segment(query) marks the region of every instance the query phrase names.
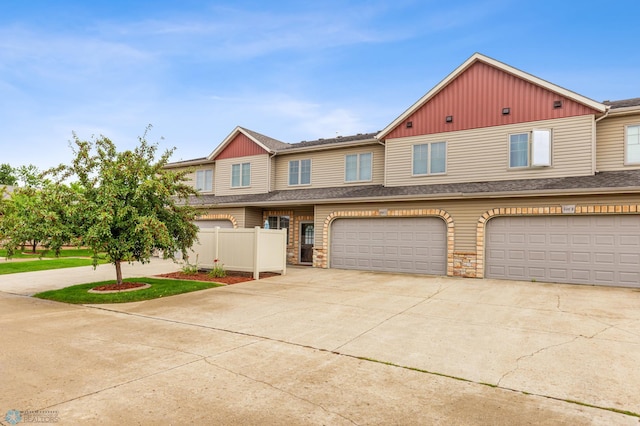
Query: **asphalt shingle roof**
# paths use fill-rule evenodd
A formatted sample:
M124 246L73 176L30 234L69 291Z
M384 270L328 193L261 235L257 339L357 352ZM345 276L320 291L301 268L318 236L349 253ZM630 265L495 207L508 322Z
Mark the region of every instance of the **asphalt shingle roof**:
M241 127L241 129L249 134L258 141L272 150L276 151L288 148L289 144L251 130Z
M624 193L625 188L637 190L640 188L640 170L627 170L621 171L601 172L592 176L537 179L528 179L501 181L424 185L392 187L385 187L381 185L364 185L306 189L282 190L261 194L223 196L205 195L194 197L189 201L194 205L212 205L241 204L249 206L253 204L275 204L289 202L309 202L318 203L344 199L363 199L376 198L383 202L385 198L408 196L417 200L424 198L434 199L440 197L449 197L463 194L467 197L493 193L505 193L518 192L523 195L532 194L542 191L565 190L591 190L596 192L600 189L617 189Z
M627 107L640 106L640 98L634 98L630 99L621 100L613 101L604 101L603 104L610 106L612 110L613 109Z

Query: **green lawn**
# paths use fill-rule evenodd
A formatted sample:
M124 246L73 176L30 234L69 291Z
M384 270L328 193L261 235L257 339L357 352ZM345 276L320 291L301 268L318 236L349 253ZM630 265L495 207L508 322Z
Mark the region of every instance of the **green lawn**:
M51 250L47 251L43 250L37 250L36 254L32 254L28 247L23 251L15 252L13 258L38 258L41 256L55 258L55 253ZM65 249L61 251L59 257L85 257L92 258L92 251L88 249ZM0 249L0 257L6 257L6 249ZM104 255L99 256L104 258Z
M125 292L100 294L88 293L89 289L102 285L111 284L115 283L115 280L77 285L57 290L48 291L40 293L34 295L34 297L68 303L81 304L121 303L139 301L164 297L221 286L222 284L189 280L158 279L154 278L127 278L125 282L142 282L152 285L147 289Z
M57 269L92 265L92 260L87 258L60 258L56 259L47 259L30 261L10 262L0 262L0 275L7 274L46 270ZM101 261L100 263L105 263L105 261Z

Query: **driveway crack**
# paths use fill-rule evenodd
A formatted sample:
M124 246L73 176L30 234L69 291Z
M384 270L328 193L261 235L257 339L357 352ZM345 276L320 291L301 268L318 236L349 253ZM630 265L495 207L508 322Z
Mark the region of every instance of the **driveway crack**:
M575 342L578 339L585 336L579 335L567 341L556 344L545 346L529 354L522 355L516 359L516 365L513 369L508 371L502 375L496 384L497 387L501 387L501 383L503 379L519 370L521 361L528 358L531 358L540 353L547 350L558 347Z
M332 414L337 416L355 425L359 425L355 421L337 412L330 410L326 407L309 399L303 397L287 390L274 385L266 381L255 378L250 376L227 368L221 365L215 363L206 358L203 360L208 364L214 367L221 369L237 376L245 378L254 382L262 384L297 399L308 403L323 410L324 412Z
M433 298L449 287L444 287L440 283L438 290L429 296L420 300L414 304L408 307L402 311L396 313L386 318L344 343L340 345L333 349L334 353L340 350L340 349L358 339L364 335L377 328L383 324L396 317L403 314L417 306Z

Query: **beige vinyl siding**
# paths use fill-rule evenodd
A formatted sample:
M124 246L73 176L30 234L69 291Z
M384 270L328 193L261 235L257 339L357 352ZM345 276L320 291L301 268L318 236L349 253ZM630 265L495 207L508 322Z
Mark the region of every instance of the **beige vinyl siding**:
M360 185L383 184L384 176L384 147L379 144L364 146L293 154L279 155L274 158L275 174L275 190L333 187L348 185ZM367 153L372 152L372 181L345 182L345 155ZM289 186L289 161L311 159L311 185L305 185Z
M215 190L215 168L213 163L208 163L210 164L206 164L195 166L176 168L167 169L167 170L175 173L180 172L186 170L192 170L184 177L186 178L185 183L190 186L195 188L196 184L196 172L199 170L213 170L213 178L212 189ZM207 194L212 194L213 192L207 192Z
M214 174L215 194L219 196L231 195L254 194L267 193L269 188L268 185L268 166L269 156L266 154L217 160ZM232 164L251 163L251 173L250 186L246 187L231 187L231 174Z
M593 139L593 115L574 117L476 129L462 131L387 140L387 167L386 186L395 186L502 180L592 175L593 171L592 143ZM509 134L530 132L534 129L552 129L552 167L533 167L509 169ZM412 161L413 145L432 142L447 142L446 174L425 176L412 176Z
M625 126L630 125L636 125L640 124L640 114L615 117L608 117L597 123L596 134L596 155L597 161L596 166L598 171L612 171L628 169L639 169L640 165L624 165L625 147Z
M263 218L262 209L256 208L245 208L245 216L244 227L249 228L253 228L256 226L262 227L264 223Z
M518 198L466 200L447 200L416 202L373 203L365 203L350 205L317 205L315 209L316 247L322 246L324 220L332 213L339 211L373 211L377 212L381 209L393 210L400 209L442 209L450 214L454 222L455 236L454 251L471 252L476 252L476 235L478 220L485 212L495 208L520 207L537 207L574 205L640 204L640 195L623 196L607 195L599 195L597 196L574 196L552 197Z

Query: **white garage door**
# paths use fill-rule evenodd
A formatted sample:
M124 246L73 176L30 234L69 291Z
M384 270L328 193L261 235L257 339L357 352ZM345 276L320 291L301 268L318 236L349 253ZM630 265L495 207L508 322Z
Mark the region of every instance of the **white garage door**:
M336 219L331 226L330 268L417 273L440 275L446 275L446 224L441 218L370 218Z
M211 229L216 227L225 228L233 228L232 222L228 220L198 220L193 222L202 229Z
M602 215L596 216L499 217L488 221L486 232L486 277L497 278L569 283L640 287L640 215Z

